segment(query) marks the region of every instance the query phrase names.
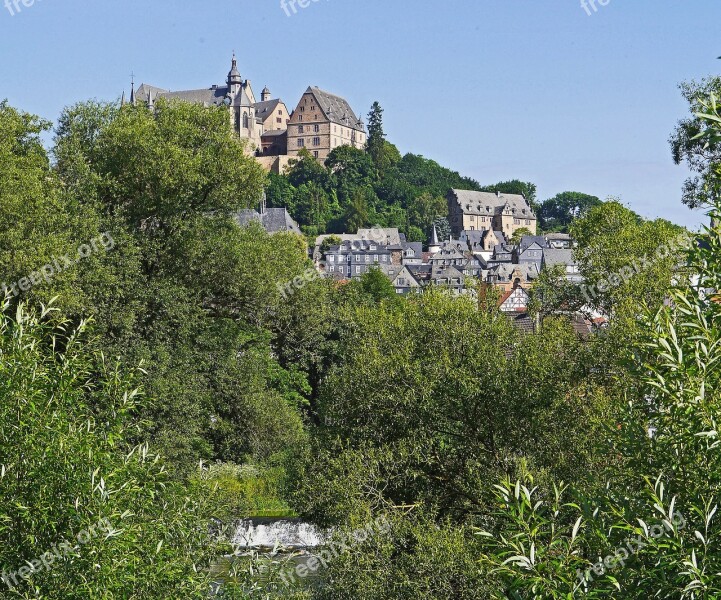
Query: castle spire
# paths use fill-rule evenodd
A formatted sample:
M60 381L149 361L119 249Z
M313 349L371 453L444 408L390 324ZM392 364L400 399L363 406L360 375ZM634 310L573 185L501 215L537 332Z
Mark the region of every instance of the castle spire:
M233 51L231 71L228 74L227 84L228 82L229 87L235 84L237 85L242 84L242 78L240 73L237 67L237 61L235 53Z

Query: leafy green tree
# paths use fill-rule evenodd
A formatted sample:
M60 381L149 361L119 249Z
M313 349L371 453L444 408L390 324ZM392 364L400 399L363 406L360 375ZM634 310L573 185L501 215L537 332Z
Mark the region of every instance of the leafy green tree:
M343 215L343 221L345 225L345 229L350 232L356 232L361 228L365 227L369 222L369 209L367 199L367 193L363 190L359 189L354 194Z
M429 236L434 222L438 217L448 217L448 207L446 198L442 196L433 197L429 193L425 192L413 200L408 208L408 212L411 224L419 228Z
M592 209L583 217L573 222L570 233L578 245L575 256L585 281L583 290L585 302L609 315L613 313L635 316L645 307L658 306L670 288L673 277L680 274L678 267L684 250L690 240L684 229L664 220L642 221L635 213L616 201L608 201Z
M298 154L298 158L291 160L287 172L287 177L290 184L295 187L299 187L304 184L314 183L326 189L329 183L327 170L313 156L307 148L302 148Z
M528 228L523 227L516 230L511 237L509 241L513 245L519 245L521 241L524 236L531 236L534 234Z
M411 225L407 229L406 234L407 241L412 242L424 242L430 237L419 228Z
M314 435L318 455L308 459L308 466L298 484L297 505L302 512L324 521L342 517L344 510L362 519L390 505L437 507L440 516L452 516L456 521L487 511L488 489L483 483L495 474L513 472L523 459L555 472L585 480L592 457L583 445L596 427L587 418L604 404L587 399L595 396L584 381L583 357L586 352L566 323L549 320L541 333L519 339L507 318L496 310L480 312L472 299L455 299L445 293L432 291L398 305L362 305L352 311L348 324L340 330L340 347L321 389L318 410L322 425ZM571 390L585 390L574 398ZM579 437L568 435L572 428Z
M143 384L157 402L145 409L139 439L153 439L178 468L186 470L200 459L264 460L302 441L298 394L309 393L302 383L289 389L286 383L293 372L292 364L279 365L279 353L271 350L284 322L283 339L315 339L298 319L279 318L293 292L293 280L309 268L304 240L295 234L271 236L256 225L240 229L231 216L234 211L257 204L265 176L232 133L225 112L185 103L159 103L155 114L142 107L127 106L115 113L93 104L69 109L61 120L55 148L60 176L72 176L75 188L87 190L88 206L99 229L112 229L117 245L104 269L89 268L77 282L86 302L79 314L95 314L102 347L109 356L119 356L131 364L142 361L149 365ZM295 351L304 357L310 342L299 344ZM303 312L314 319L316 309ZM312 328L322 326L315 319Z
M352 201L359 190L372 189L377 180L373 161L365 151L346 145L337 147L332 150L325 162L326 166L331 174L332 184L336 192L341 206L345 206Z
M323 241L321 245L321 251L324 255L332 246L337 246L341 244L343 240L339 236L335 235L328 235Z
M552 231L567 232L570 225L574 219L584 216L590 209L600 205L602 203L600 199L594 196L577 192L563 192L541 203L537 215L541 229L544 231Z
M707 122L702 115L714 111L717 100L721 95L721 77L715 76L697 82L693 81L682 83L680 87L682 95L689 106L690 112L693 116L680 120L670 140L673 159L677 165L684 163L694 175L686 180L683 190L683 202L690 208L711 206L721 191L715 172L716 165L721 161L721 140L713 136L701 136Z
M314 596L321 600L352 597L360 600L376 600L453 598L457 600L486 600L492 591L488 575L478 568L476 556L470 549L474 546L474 535L470 527L448 523L439 526L433 515L421 509L414 509L406 515L400 511L343 527L336 535L341 540L361 538L359 531L371 531L367 539L354 543L354 551L342 555L330 562L327 577ZM386 527L378 527L379 523L387 523Z
M293 217L297 220L296 211L294 200L295 189L289 182L287 177L273 173L268 174L268 185L266 189L266 196L268 207L286 208Z
M227 113L223 108L205 110L189 103L159 101L153 112L142 107L127 105L102 132L97 141L94 169L106 175L99 183L100 200L110 209L121 210L136 227L152 222L173 227L169 221L212 211L231 211L257 206L265 180L261 167L244 154L244 144L234 136L227 123ZM62 137L57 144L63 145Z
M368 271L361 276L360 285L363 292L377 303L384 301L396 302L397 298L396 291L390 279L378 268L371 267Z
M375 189L380 199L389 203L398 203L405 207L409 207L413 200L425 192L429 193L433 197L445 197L451 188L476 190L480 189L479 183L470 178L463 177L458 173L443 167L433 160L409 153L403 156L401 160L391 169L386 173L383 179Z
M125 597L130 598L205 597L211 580L207 570L219 548L207 535L213 494L210 489L201 494L170 479L159 458L144 445L134 446L130 442L137 427L137 411L141 396L135 385L135 376L90 346L83 323L77 330L50 309L34 314L21 305L11 320L6 302L0 321L0 458L2 476L0 480L0 562L3 566L3 598L76 598Z
M82 302L76 291L81 265L76 265L78 244L88 242L102 231L78 201L70 200L60 181L53 172L40 136L49 129L50 124L34 116L17 110L2 102L0 108L0 221L3 233L0 243L0 257L3 267L3 277L0 287L11 291L14 297L46 301L59 294L63 294L63 306L79 306ZM60 258L69 255L70 265Z
M331 205L327 194L324 189L314 182L310 182L302 185L296 189L293 200L294 210L293 214L300 225L314 225L321 230L325 229L326 222L331 219Z
M378 172L382 173L385 166L383 163L385 144L385 134L383 128L383 110L378 101L374 102L368 115L368 135L366 145L366 150L370 156Z

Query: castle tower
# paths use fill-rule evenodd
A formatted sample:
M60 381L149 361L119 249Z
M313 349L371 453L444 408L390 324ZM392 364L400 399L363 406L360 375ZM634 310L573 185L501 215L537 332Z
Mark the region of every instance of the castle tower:
M231 70L228 74L227 79L228 90L231 97L237 96L240 92L242 88L242 78L237 66L237 60L234 52L233 54Z

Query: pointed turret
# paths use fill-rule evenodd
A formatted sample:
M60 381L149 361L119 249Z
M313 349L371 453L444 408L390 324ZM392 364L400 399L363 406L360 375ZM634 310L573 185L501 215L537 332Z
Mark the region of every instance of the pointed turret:
M431 238L428 250L431 253L438 253L441 249L441 245L439 241L438 236L437 229L435 223L433 225Z
M135 105L136 103L135 93L134 86L134 81L131 82L131 87L130 104Z
M124 90L123 90L121 98L121 107L125 105L126 103L125 94Z
M148 98L147 105L150 110L154 109L154 102L152 94L152 90L149 90L148 94Z

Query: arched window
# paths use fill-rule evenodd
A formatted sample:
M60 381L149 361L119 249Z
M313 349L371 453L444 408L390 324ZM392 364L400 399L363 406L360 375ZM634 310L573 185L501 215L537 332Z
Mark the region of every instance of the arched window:
M236 113L235 116L235 130L238 131L240 130L240 117L239 113Z
M249 118L247 113L245 111L243 114L243 128L247 129L249 126Z

